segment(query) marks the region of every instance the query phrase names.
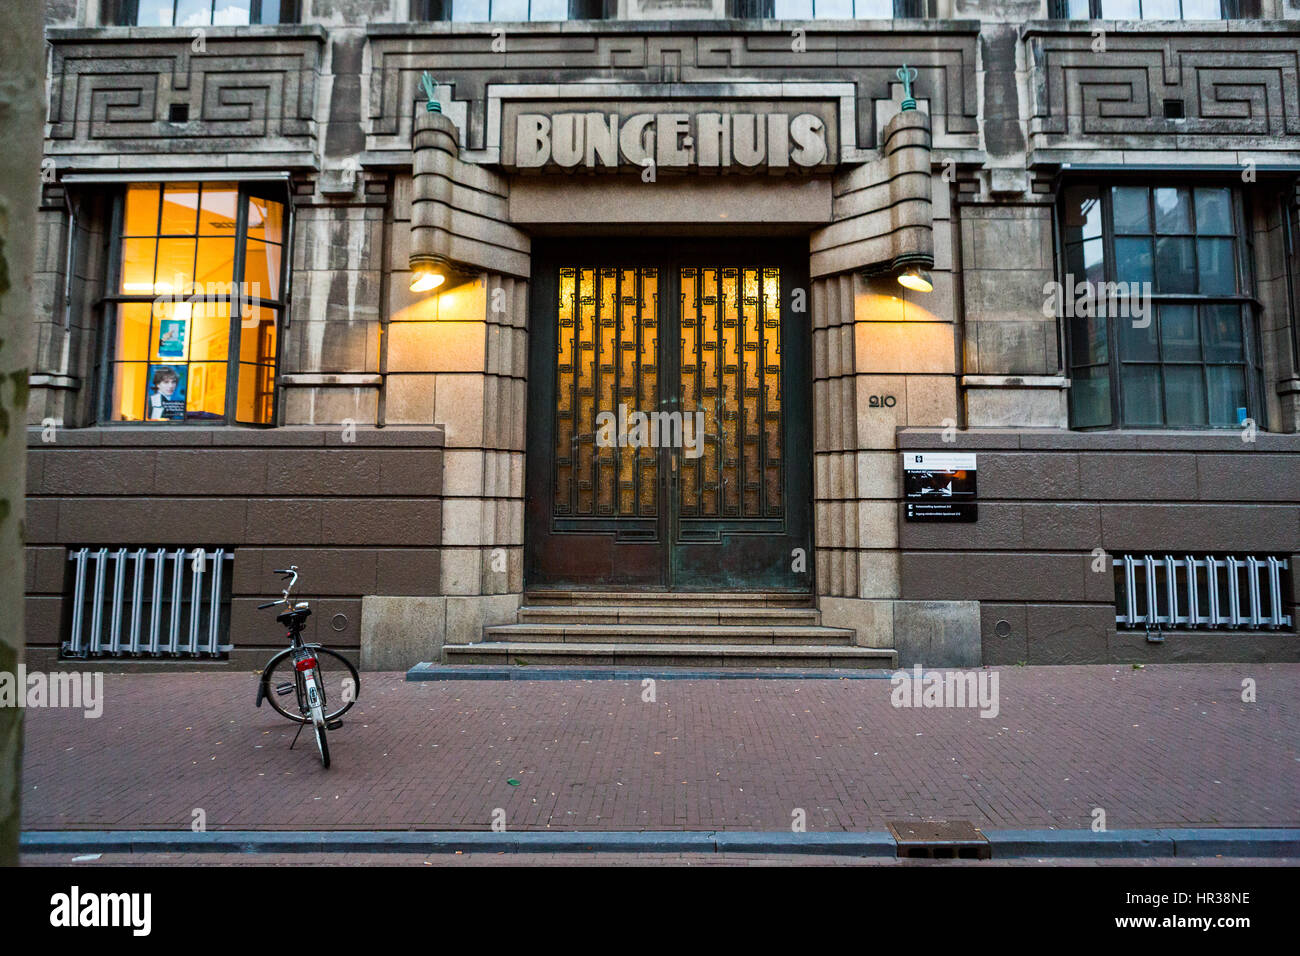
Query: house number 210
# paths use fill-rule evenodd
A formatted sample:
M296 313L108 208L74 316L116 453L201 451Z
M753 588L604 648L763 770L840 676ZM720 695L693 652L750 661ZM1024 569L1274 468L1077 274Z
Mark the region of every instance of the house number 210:
M872 395L869 400L869 407L874 408L893 408L896 404L896 398L892 395Z

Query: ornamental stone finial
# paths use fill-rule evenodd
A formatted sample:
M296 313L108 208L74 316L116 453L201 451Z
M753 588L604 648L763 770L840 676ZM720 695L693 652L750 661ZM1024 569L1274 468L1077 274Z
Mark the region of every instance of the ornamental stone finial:
M428 112L439 113L442 111L440 102L436 99L435 81L428 71L424 71L420 80L420 84L424 91L427 99L426 108Z
M917 102L913 96L912 82L917 79L918 71L914 68L910 68L904 63L902 67L896 71L896 76L904 85L904 98L900 106L900 111L911 111L917 109Z

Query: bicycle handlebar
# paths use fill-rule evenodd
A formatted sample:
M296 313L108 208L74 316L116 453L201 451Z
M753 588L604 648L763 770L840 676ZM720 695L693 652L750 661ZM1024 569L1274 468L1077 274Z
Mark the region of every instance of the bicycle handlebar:
M296 583L298 576L297 565L292 565L286 569L276 569L272 572L282 575L282 580L287 579L291 579L289 583L283 590L281 599L277 601L267 603L259 606L258 609L264 609L281 604L288 604L290 591Z

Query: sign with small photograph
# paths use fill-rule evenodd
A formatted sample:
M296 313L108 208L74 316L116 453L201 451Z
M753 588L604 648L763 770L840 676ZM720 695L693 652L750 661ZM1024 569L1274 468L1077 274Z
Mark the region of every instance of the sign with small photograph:
M166 359L183 359L185 352L185 342L187 331L187 322L182 319L169 319L160 321L159 328L158 357Z
M976 455L972 453L905 452L903 458L905 518L909 521L936 521L975 522L979 516L976 501Z

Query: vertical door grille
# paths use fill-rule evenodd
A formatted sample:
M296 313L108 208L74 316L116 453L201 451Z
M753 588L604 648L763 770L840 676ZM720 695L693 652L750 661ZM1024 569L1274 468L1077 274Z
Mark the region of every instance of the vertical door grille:
M1129 554L1114 557L1118 625L1131 628L1210 629L1259 630L1289 628L1292 620L1285 607L1287 558L1273 556Z
M64 654L71 657L138 656L216 657L229 652L229 616L232 551L226 549L101 547L71 550L73 604L70 635L63 645Z

